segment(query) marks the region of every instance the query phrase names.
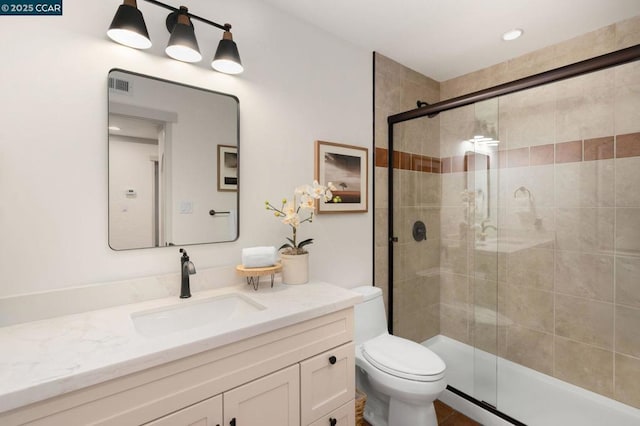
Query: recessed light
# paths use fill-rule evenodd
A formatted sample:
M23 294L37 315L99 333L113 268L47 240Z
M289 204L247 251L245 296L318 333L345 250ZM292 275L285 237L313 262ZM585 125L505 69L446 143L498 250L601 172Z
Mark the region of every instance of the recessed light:
M501 38L505 41L510 41L514 40L518 38L522 35L524 31L521 29L514 29L504 33Z

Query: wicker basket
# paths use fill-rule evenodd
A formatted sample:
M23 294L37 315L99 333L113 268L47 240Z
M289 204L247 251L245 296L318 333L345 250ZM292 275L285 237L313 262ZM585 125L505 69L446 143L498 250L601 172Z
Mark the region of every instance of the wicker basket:
M355 426L364 426L365 424L363 415L367 397L366 394L356 389L355 402Z

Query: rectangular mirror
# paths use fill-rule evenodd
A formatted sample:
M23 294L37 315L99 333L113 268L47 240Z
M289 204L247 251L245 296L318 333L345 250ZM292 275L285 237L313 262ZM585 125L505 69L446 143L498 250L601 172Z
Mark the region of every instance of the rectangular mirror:
M118 69L109 71L108 157L109 161L109 244L112 249L117 250L236 241L239 234L239 102L235 96L194 87Z

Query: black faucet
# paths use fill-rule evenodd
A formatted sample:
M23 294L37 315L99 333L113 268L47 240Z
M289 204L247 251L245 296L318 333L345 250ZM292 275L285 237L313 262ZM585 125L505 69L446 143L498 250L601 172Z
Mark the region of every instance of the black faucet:
M189 275L196 273L195 266L190 260L186 250L182 249L178 250L182 253L181 262L181 289L180 298L191 298L190 286L190 282Z

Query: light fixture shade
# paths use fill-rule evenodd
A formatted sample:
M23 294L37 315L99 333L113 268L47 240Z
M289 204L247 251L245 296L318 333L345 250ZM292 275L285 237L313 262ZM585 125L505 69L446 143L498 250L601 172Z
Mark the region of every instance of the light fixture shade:
M212 68L220 72L230 74L237 74L242 73L244 69L242 65L236 43L232 40L232 35L229 31L225 31L223 35L223 39L220 41L213 60L211 64Z
M129 47L140 49L146 49L150 48L152 44L142 14L138 8L135 0L125 0L123 4L119 6L117 11L107 33L108 37L114 41Z
M202 57L200 53L198 44L195 35L194 29L187 14L182 13L179 14L177 22L172 32L166 49L165 50L166 54L172 58L180 61L193 63L201 61Z

